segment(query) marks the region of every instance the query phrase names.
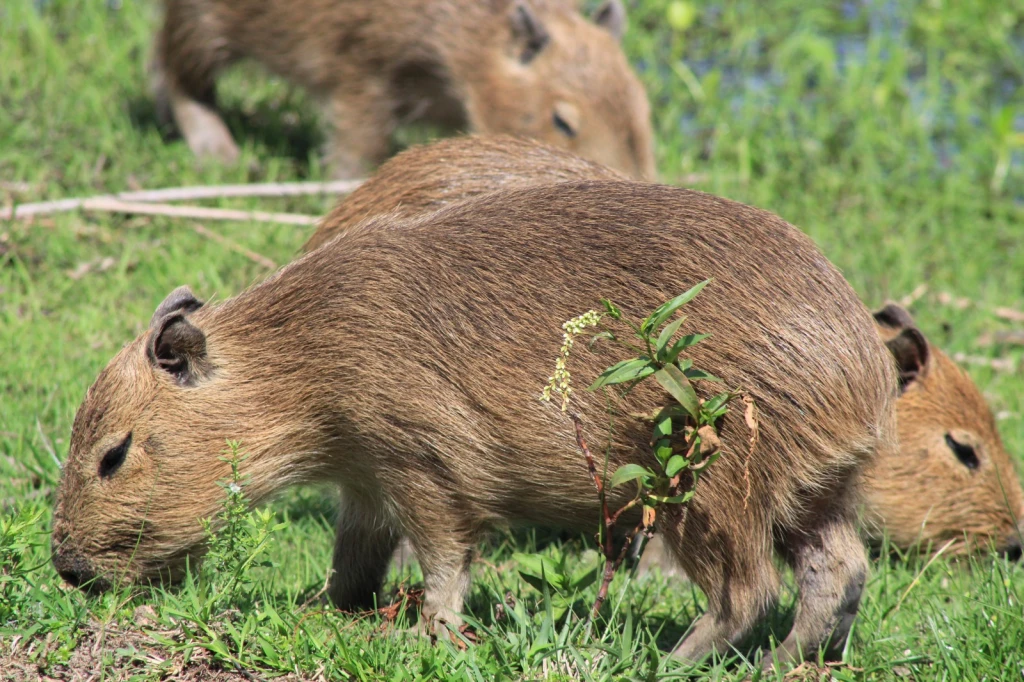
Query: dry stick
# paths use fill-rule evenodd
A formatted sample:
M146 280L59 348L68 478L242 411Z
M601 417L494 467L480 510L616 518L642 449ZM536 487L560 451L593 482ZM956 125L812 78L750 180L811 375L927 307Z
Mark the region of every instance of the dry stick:
M135 191L89 197L72 198L45 202L27 203L0 210L0 218L5 220L66 212L87 208L86 204L100 199L150 203L221 198L254 197L283 197L325 194L346 194L355 190L364 181L352 181L248 184L242 185L201 186Z
M605 564L603 580L593 607L591 617L596 617L605 599L617 565L609 526L612 521L607 504L604 482L597 470L596 463L584 439L581 421L577 415L570 414L575 427L576 441L586 460L589 472L597 490L601 507L601 530L605 560Z
M211 230L200 224L197 223L192 225L194 230L201 235L219 243L225 246L229 249L246 257L259 265L272 270L277 268L276 263L268 258L260 254L250 250L230 239Z
M298 225L314 225L320 219L314 216L298 214L213 208L194 206L179 206L138 202L124 202L117 199L100 198L86 200L81 206L82 210L165 216L198 219L223 220L250 222L267 222Z

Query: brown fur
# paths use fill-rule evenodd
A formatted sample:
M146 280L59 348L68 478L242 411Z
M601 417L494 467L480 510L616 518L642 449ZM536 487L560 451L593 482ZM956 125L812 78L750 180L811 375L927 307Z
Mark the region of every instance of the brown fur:
M645 91L628 64L617 42L626 18L620 0L611 0L595 14L595 24L584 19L570 0L233 0L165 0L166 18L157 38L152 73L158 108L165 118L173 118L194 153L234 160L239 151L215 107L215 82L220 71L239 58L253 58L275 73L299 85L323 101L332 127L329 162L338 177L358 177L385 158L392 132L401 122L418 119L483 133L508 133L529 137L567 148L638 177L655 177L649 108Z
M900 449L879 457L865 469L864 485L866 533L870 541L879 545L887 535L890 544L902 549L919 549L953 555L994 549L1012 558L1020 558L1024 531L1024 494L1010 457L1005 450L989 406L970 377L938 348L926 341L907 312L892 303L876 313L877 329L899 360L906 385L896 405ZM657 566L664 576L682 576L682 571L663 542L657 536L646 546L640 561L641 573ZM978 461L976 467L968 456L964 462L956 456L956 448L969 445Z
M345 499L336 544L332 597L342 608L371 604L399 535L411 537L425 576L424 619L457 623L469 579L468 565L481 532L497 524L538 524L590 530L598 513L597 500L566 416L537 398L561 341L561 323L608 296L635 317L707 276L715 279L687 308L687 328L714 334L691 353L697 365L750 392L761 410L760 441L752 458L745 458L747 431L738 412L723 418L724 455L707 475L685 517L663 516L660 529L710 603L676 653L689 660L727 649L744 637L775 600L780 584L773 553L793 564L801 592L795 623L780 652L784 659L841 646L859 602L868 564L855 529L854 485L862 466L878 452L894 446L896 381L890 356L873 330L871 317L845 281L803 234L767 212L694 191L619 181L565 183L483 195L405 222L386 215L352 228L231 300L193 310L185 292L174 292L145 333L118 353L90 390L76 418L54 519L54 563L71 582L141 579L179 570L185 557L203 549L198 519L216 513L227 468L218 458L228 437L244 441L250 494L256 502L295 482L336 481ZM648 426L620 416L609 450L611 468L630 461L652 464ZM606 422L604 398L580 390L574 400L592 440L603 441ZM620 356L615 348L601 344L574 356L576 377L593 376ZM133 440L123 466L104 479L97 474L103 456L130 434ZM662 390L653 385L635 391L621 409L638 412L664 402ZM743 503L748 478L753 496Z
M905 310L890 306L876 313L877 328L911 376L898 403L900 449L878 459L865 471L868 536L877 542L887 530L891 542L903 550L920 544L936 550L953 538L957 540L945 553L984 549L990 546L1012 555L1020 552L1024 511L1024 495L989 408L974 383L942 351L925 341L921 369L909 366L912 360L893 343L894 338L920 333ZM309 251L363 219L391 211L405 218L499 189L587 179L614 179L616 172L540 144L497 136L489 138L461 138L409 150L382 167L375 177L340 204L304 247ZM981 465L972 471L957 459L944 436L955 433L958 442L975 446ZM664 571L672 571L668 551L658 539L645 550L642 567L661 563Z

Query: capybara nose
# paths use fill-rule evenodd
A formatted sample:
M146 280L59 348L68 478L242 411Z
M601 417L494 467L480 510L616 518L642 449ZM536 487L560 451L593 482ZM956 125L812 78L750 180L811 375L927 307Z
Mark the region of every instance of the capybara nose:
M53 564L60 576L70 585L74 587L88 586L90 588L96 587L95 582L96 573L85 559L65 546L55 546L53 556ZM55 532L54 537L55 545L57 536Z
M1002 549L1001 554L1011 561L1020 561L1024 552L1024 541L1022 541L1022 534L1019 532L1013 534L1007 543Z

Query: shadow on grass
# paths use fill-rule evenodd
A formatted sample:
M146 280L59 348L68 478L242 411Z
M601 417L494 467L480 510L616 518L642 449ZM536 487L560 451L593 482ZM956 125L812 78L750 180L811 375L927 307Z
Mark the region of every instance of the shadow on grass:
M297 174L302 178L310 174L310 160L319 156L325 144L325 136L317 116L307 108L287 100L263 99L251 106L242 107L232 101L220 107L220 114L239 147L250 146L259 150L258 158L285 158L291 161ZM172 122L163 122L158 114L154 101L149 96L139 96L130 100L127 105L129 117L132 127L140 131L157 130L165 143L183 141L179 132Z

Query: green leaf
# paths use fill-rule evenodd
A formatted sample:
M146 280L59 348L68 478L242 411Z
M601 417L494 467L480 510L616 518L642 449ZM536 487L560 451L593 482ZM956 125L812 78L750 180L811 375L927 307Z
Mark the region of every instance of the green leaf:
M679 455L673 455L668 461L665 467L665 474L670 478L675 476L680 471L687 466L687 462L685 458Z
M710 334L689 334L679 338L673 346L667 351L663 355L664 362L669 363L674 362L682 350L686 348L694 345L711 336Z
M567 579L560 567L547 557L535 554L513 553L513 559L518 565L518 571L525 582L542 592L546 583L553 592L560 592L565 586Z
M654 373L655 378L687 411L694 420L698 419L700 406L696 395L686 376L674 365L667 365Z
M668 439L662 439L656 442L655 454L659 461L664 466L671 456L672 457L673 452L671 444Z
M604 307L606 311L612 318L617 320L621 319L622 314L620 309L613 304L610 300L606 299L601 299L601 302Z
M683 369L685 375L692 381L699 380L718 382L723 381L718 377L702 370L694 368Z
M667 438L671 436L672 432L672 421L670 413L663 416L664 410L658 416L653 433L652 440L656 441L662 438Z
M733 395L729 392L722 392L707 400L703 405L704 412L709 414L714 413L727 404L731 399Z
M618 468L612 476L609 482L609 486L613 488L633 480L650 478L655 474L645 467L638 464L627 464Z
M622 361L606 369L588 389L592 391L603 386L617 384L641 379L653 373L656 369L649 359L644 357Z
M682 323L687 319L685 315L683 315L673 322L665 326L658 338L656 342L656 349L660 358L665 348L668 343L678 330Z
M599 571L601 567L600 563L596 563L591 566L585 566L574 573L569 581L568 586L570 590L581 590L585 589L594 583L597 579Z
M674 312L694 298L711 280L709 279L701 282L685 292L658 307L649 318L647 318L641 328L647 333L651 333L662 325Z

